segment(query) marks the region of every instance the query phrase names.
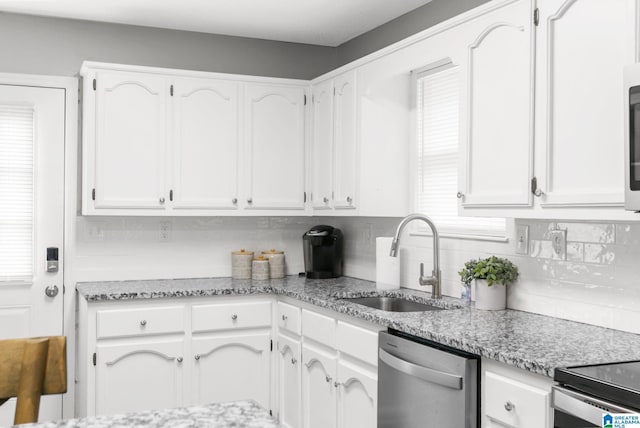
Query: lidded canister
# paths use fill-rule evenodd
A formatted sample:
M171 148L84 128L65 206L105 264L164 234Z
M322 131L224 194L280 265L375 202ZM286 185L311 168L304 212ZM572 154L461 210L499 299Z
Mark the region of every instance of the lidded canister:
M269 259L270 271L270 278L277 279L284 278L285 274L285 258L284 251L278 251L274 249L270 249L272 250L262 252L262 256Z
M252 261L254 256L254 252L242 249L239 251L233 251L231 255L232 261L232 279L251 279L252 275Z
M252 260L252 280L268 280L270 275L269 262L268 258L260 256Z

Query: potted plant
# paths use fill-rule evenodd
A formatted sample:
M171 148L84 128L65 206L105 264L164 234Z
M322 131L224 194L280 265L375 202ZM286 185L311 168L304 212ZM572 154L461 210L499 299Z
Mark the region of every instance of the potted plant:
M516 280L518 276L518 270L516 266L507 259L492 256L488 258L477 260L471 260L465 263L464 267L459 273L462 281L467 285L471 285L471 281L475 281L475 285L476 309L499 310L506 308L506 286Z

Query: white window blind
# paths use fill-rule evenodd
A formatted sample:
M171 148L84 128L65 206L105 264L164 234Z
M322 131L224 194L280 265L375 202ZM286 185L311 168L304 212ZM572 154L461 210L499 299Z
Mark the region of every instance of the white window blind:
M459 101L459 69L451 64L447 64L418 72L415 77L416 104L417 144L416 210L430 217L442 231L455 234L499 236L505 236L505 220L501 218L467 217L458 216L458 200L456 196L458 189Z
M33 272L34 208L34 111L32 107L0 105L0 281L32 280Z

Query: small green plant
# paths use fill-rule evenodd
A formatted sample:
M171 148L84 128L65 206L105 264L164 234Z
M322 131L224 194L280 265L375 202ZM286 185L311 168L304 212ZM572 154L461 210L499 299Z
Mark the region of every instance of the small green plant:
M491 286L496 283L505 285L505 286L513 282L517 279L519 273L517 267L507 259L492 256L488 258L477 260L471 260L465 263L464 268L459 272L462 282L468 285L475 279L483 279L487 281L487 285Z

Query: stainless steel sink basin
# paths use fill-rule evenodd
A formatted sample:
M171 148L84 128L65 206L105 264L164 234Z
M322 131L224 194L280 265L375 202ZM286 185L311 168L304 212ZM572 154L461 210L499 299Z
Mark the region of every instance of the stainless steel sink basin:
M375 296L371 297L345 298L343 300L380 310L392 312L412 312L435 311L444 310L445 308L423 303L416 302L397 297L385 297Z

